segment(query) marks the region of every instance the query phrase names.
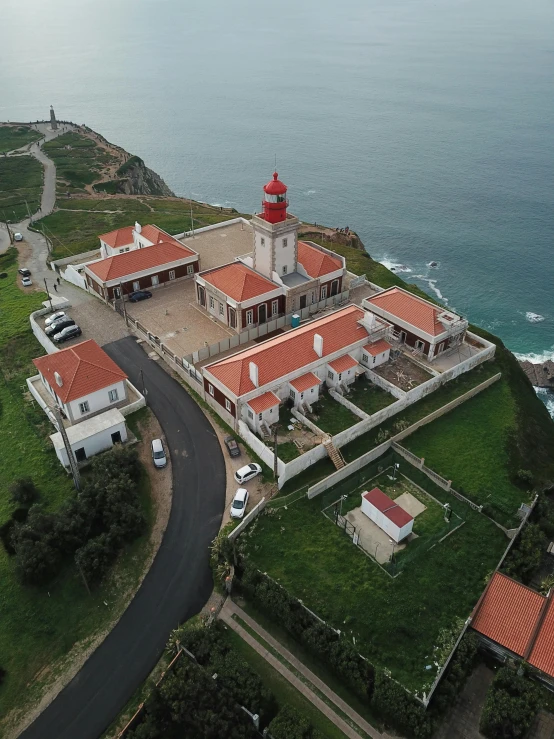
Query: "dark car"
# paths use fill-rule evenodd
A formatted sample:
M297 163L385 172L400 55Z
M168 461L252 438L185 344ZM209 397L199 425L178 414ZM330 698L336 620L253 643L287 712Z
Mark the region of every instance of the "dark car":
M53 341L57 343L62 343L69 340L81 335L82 331L80 327L76 325L65 327L61 332L59 332L53 337Z
M142 300L147 299L152 297L152 292L145 290L140 290L132 292L129 296L129 302L137 302Z
M53 323L45 329L45 333L50 337L54 336L67 327L76 325L74 320L66 317L57 321Z
M237 457L241 454L239 446L236 441L233 437L230 436L225 438L224 442L228 450L230 457Z
M28 277L31 275L31 271L27 268L21 268L17 270L19 274L24 277Z

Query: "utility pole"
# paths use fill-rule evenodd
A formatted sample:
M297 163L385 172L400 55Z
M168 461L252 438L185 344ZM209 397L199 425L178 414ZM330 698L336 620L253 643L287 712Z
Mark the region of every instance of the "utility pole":
M45 277L44 280L45 287L48 297L50 304L50 309L52 313L53 311L52 303L51 299L51 296L48 289L46 279Z
M141 379L142 389L142 393L145 399L145 403L147 407L148 404L147 395L147 391L145 387L145 383L143 371L141 368L139 373Z
M78 568L81 575L87 591L89 596L91 596L91 592L87 581L83 571L80 565L76 562Z
M123 291L122 282L120 279L120 296L122 303L123 315L127 326L128 328L128 319L126 311L124 296Z
M10 242L10 246L14 244L14 240L12 232L6 219L4 213L4 219L3 223L5 224L6 228L9 238Z
M80 474L77 463L64 426L61 412L58 406L54 406L53 411L58 427L58 431L60 432L68 458L76 490L80 491Z

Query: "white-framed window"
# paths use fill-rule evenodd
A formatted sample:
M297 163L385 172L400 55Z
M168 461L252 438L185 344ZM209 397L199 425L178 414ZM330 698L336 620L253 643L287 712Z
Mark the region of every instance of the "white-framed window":
M124 248L120 248L119 251L120 254L124 252L125 251Z
M224 304L220 302L219 303L219 313L220 315L224 315Z
M214 395L214 389L213 385L209 383L208 385L208 389L209 393L213 398Z
M140 283L139 281L135 281L132 283L133 287L133 291L136 291L140 290Z
M295 398L295 391L292 389L291 388L289 392L289 396L293 401Z
M130 251L130 247L126 247L125 250L125 252L129 252Z
M327 287L325 284L321 289L321 300L325 300L327 297Z
M121 289L118 287L114 287L114 297L116 298L120 298L121 296Z
M301 396L301 401L304 397L304 393L302 391L300 398Z
M282 269L282 274L285 275L287 274L287 269L288 271L287 265L284 265Z
M169 273L169 279L170 281L175 279L175 270L170 270Z
M269 413L272 414L273 412L273 408L270 408Z
M283 247L286 248L288 244L288 240L289 239L285 238L283 240Z
M189 275L194 273L194 264L191 264L187 265L187 274Z
M362 361L366 363L368 363L368 355L364 353L362 353Z
M248 410L248 417L251 419L253 419L254 416L252 411L250 410Z
M425 345L424 341L418 339L418 340L415 341L415 347L418 349L424 349Z
M116 389L113 389L108 392L109 397L109 401L112 403L118 401L118 390Z
M79 403L79 409L81 414L84 414L90 412L90 408L89 403L88 401L83 401L85 402Z
M261 246L264 247L265 245L265 238L263 237L261 237L260 243L261 241Z
M277 315L278 311L278 300L273 300L272 303L272 315Z
M157 286L159 283L159 276L157 275L152 275L151 280L152 287L153 286Z
M316 392L315 391L315 389L313 386L310 391L312 393Z
M210 296L209 301L209 305L211 310L215 309L215 301L213 297L214 296Z
M226 397L225 402L226 411L231 412L231 404L230 402Z
M312 291L311 294L311 304L314 304L315 302L315 291Z
M248 325L252 325L253 323L253 311L251 310L247 310L246 315L246 324Z
M258 416L258 420L261 421L262 419L262 413L259 413Z
M339 373L338 378L339 381L343 380L342 379L342 373Z
M334 373L330 371L328 371L328 378L332 380L334 379Z

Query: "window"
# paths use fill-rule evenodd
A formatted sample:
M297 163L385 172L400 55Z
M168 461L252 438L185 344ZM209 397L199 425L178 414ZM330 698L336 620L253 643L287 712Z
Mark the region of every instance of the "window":
M159 276L157 275L152 275L151 282L152 286L157 286L159 283Z
M342 379L342 373L339 373L338 378L339 381L343 380Z
M229 324L232 328L236 328L236 310L233 308L229 308Z
M210 309L215 309L215 302L213 297L211 295L209 301Z
M304 397L304 393L301 393L301 401Z
M272 414L273 412L273 408L270 408L269 413Z
M247 310L246 315L246 321L247 325L252 325L253 323L253 311L251 310Z
M208 386L209 393L213 398L214 394L214 389L213 385L209 383Z
M284 265L282 269L282 274L285 275L287 274L287 265Z
M327 297L327 287L326 285L321 288L321 300L325 300Z
M114 389L109 391L108 396L109 394L109 401L113 403L117 401L118 399L118 393L117 389Z
M289 239L285 238L283 240L283 247L286 248L288 244L288 240Z
M121 296L121 291L119 287L114 287L114 297L116 298L120 298Z
M291 389L289 392L289 396L293 401L295 398L295 391Z
M253 412L250 410L248 410L248 417L251 419L253 419Z
M263 420L262 419L262 413L259 413L258 418L259 421Z
M224 304L220 302L219 305L219 313L220 315L224 315Z
M315 302L315 291L312 291L311 294L311 304L314 304Z
M420 340L416 340L415 343L416 348L419 349L423 350L425 348L425 344L424 341Z
M189 275L194 273L194 264L191 264L187 265L187 274Z
M122 248L118 250L120 251L119 252L120 254L124 252L124 249Z
M364 353L362 353L362 361L366 363L368 363L368 355Z
M310 392L313 393L314 393L315 389L316 388L311 388Z
M273 300L272 303L272 315L277 315L278 311L278 300Z
M328 378L332 380L334 379L334 373L330 371L328 371Z
M265 245L265 239L263 236L261 239L261 246L264 247Z
M225 402L226 411L231 412L231 404L230 402L226 397Z
M169 273L169 279L170 281L175 279L175 270L170 270Z
M126 247L125 249L125 253L126 252L130 251L130 247Z
M132 283L133 289L133 291L137 291L140 290L140 283L139 281L135 281Z
M90 412L89 401L84 401L86 402L79 403L79 409L81 414L84 414Z

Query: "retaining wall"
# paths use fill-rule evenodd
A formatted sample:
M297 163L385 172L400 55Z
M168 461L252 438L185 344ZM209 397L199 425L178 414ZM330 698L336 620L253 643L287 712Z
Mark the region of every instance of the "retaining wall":
M329 394L334 400L348 409L352 413L363 420L367 420L370 416L365 412L353 403L332 389L330 389Z
M53 343L39 325L36 320L37 317L46 315L52 312L49 307L33 311L29 317L31 328L38 341L48 354L52 354L59 351L58 347ZM72 305L69 301L56 304L56 310L66 309Z
M259 458L273 470L274 468L274 453L253 433L250 430L244 421L240 420L238 422L238 430L241 437L246 443L255 453ZM284 463L279 459L277 460L279 474L284 468Z
M126 385L132 392L138 396L138 400L125 406L119 408L120 413L125 417L133 413L141 408L146 406L146 399L130 381L126 379Z
M234 541L253 519L257 517L266 506L268 501L264 497L242 520L238 526L229 533L228 538L230 541Z

